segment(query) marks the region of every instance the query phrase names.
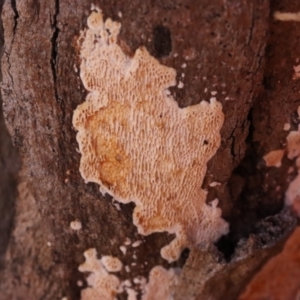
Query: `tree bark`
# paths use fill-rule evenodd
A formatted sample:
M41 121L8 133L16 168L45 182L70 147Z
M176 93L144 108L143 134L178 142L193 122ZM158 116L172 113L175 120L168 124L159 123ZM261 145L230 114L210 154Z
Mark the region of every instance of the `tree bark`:
M174 292L175 299L235 299L264 262L280 251L286 238L296 223L294 216L287 209L283 209L288 168L294 163L285 159L280 169L267 169L261 158L270 151L283 147L287 135L282 129L284 124L291 119L292 129L296 129L299 122L295 112L300 103L296 80L292 80L292 73L296 58L300 57L296 45L300 30L294 23L273 22L272 13L276 10L297 11L300 5L291 0L275 1L259 0L186 0L102 1L56 0L51 2L44 0L5 0L2 9L2 17L4 42L2 60L2 98L3 116L0 110L0 258L4 261L0 275L1 299L61 299L64 295L71 299L80 299L80 288L77 281L83 281L86 288L85 276L77 270L84 260L83 251L95 247L100 255L122 256L123 266L136 262L129 274L123 269L118 276L123 280L143 276L147 278L151 269L157 265L182 268L180 281ZM170 88L181 108L209 100L214 93L223 106L225 121L221 131L222 142L218 151L209 163L203 187L208 190L208 202L218 197L223 216L230 224L230 233L206 251L198 247L184 251L180 259L170 266L160 255L159 250L175 237L166 233L157 233L141 237L132 222L133 204L122 205L118 211L110 196L102 197L96 184L85 184L79 173L80 155L77 151L76 133L72 125L73 110L85 100L86 93L79 76L79 58L77 41L80 31L85 28L92 1L101 8L105 16L121 22L120 45L130 56L139 46L144 46L161 63L176 69L178 79L184 82L184 89ZM126 238L144 241L142 245L122 255L119 247ZM82 229L76 232L70 228L70 221L81 220ZM209 186L213 182L222 183L216 187ZM118 299L128 299L124 292ZM10 135L6 131L4 120Z

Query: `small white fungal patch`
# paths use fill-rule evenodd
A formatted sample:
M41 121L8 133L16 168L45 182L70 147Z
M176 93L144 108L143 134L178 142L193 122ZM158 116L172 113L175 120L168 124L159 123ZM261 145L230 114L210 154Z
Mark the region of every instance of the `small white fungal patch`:
M81 300L101 299L102 300L115 300L115 296L122 291L120 284L120 280L115 276L108 273L103 265L102 261L97 258L97 253L95 249L90 249L84 252L85 260L83 264L79 266L79 272L87 272L91 274L87 278L88 287L81 291Z
M276 11L273 16L275 20L284 21L291 21L300 22L300 12L293 13L287 12L282 12Z
M126 246L131 245L131 240L127 237L125 240L124 245L128 245Z
M267 167L281 167L282 159L284 155L285 151L286 150L274 150L272 151L271 151L262 158L266 161L265 162Z
M125 288L126 291L128 296L127 299L128 300L137 300L137 293L134 289L130 288L126 287L128 288Z
M120 250L123 254L124 256L126 254L127 250L125 246L120 246L119 248Z
M120 205L117 201L116 202L114 198L112 202L112 203L117 209L118 210L120 211L121 209Z
M48 241L47 244L47 246L51 247L51 242Z
M294 80L296 80L300 78L300 65L297 65L293 67L294 69L293 81Z
M289 131L291 127L290 123L285 123L283 127L284 132L285 131Z
M217 182L212 182L208 185L211 187L215 187L221 185L221 183Z
M78 69L75 63L73 66L75 73L79 72L78 71Z
M73 116L73 125L78 130L77 137L81 154L80 173L85 181L99 183L102 194L107 193L119 202L126 204L132 201L136 204L133 215L133 222L141 235L166 231L176 236L172 242L160 250L162 257L171 262L178 259L183 249L201 244L209 245L228 232L228 225L221 217L220 208L206 204L207 192L201 188L206 172L208 161L214 156L221 143L220 130L224 121L221 103L214 98L186 108L180 108L172 96L166 96L165 90L176 84L176 71L159 63L144 47L138 48L132 58L126 55L117 42L121 24L110 19L104 20L100 9L95 9L88 18L88 28L82 32L79 40L80 46L80 76L88 94L85 102L77 107Z
M289 159L293 159L299 156L300 154L300 131L298 128L298 131L291 131L288 135L286 139L287 141L287 151L288 155L287 155Z
M134 248L140 246L142 244L142 240L138 240L136 241L132 244L132 248L133 246Z
M66 297L64 297L60 300L68 300L68 298Z
M212 91L211 94L212 95L214 96L217 95L217 91Z
M129 273L130 271L130 267L127 265L124 267L126 272Z
M130 281L130 280L127 279L122 282L122 286L129 287L133 286L132 285Z
M80 280L77 281L77 286L82 287L83 286L83 282Z
M175 58L178 57L178 53L174 53L174 55L173 55Z
M91 11L95 11L100 13L101 11L101 10L96 4L95 6L92 2L91 7Z
M119 18L122 18L122 12L120 10L118 13Z
M236 99L232 97L228 97L228 96L224 99L227 101L231 100L235 100Z
M135 284L139 284L140 283L140 279L137 277L136 276L133 280L133 281Z
M77 231L77 230L81 230L82 228L82 223L78 220L74 220L76 221L71 221L70 224L71 229Z
M297 109L298 118L300 118L300 105Z
M183 82L179 81L178 86L178 88L182 89L184 86Z
M187 66L186 62L185 64L184 62L181 67L184 68L188 67Z
M300 125L297 131L291 131L286 138L287 142L287 157L290 159L296 159L297 175L294 180L290 182L289 186L285 194L285 204L292 207L293 209L298 215L300 218ZM295 168L290 167L288 171L289 174L293 172ZM297 111L299 116L300 110L300 105Z

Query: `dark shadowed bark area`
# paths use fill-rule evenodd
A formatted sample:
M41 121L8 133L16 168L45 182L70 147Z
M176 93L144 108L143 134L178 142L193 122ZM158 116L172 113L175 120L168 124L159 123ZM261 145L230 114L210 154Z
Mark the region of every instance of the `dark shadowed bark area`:
M271 150L284 149L287 132L282 130L285 123L290 122L294 131L300 122L296 112L300 104L299 81L293 78L294 66L299 63L300 23L274 21L272 15L275 10L296 12L300 10L300 4L292 0L277 1L257 0L112 0L93 1L89 0L5 0L2 8L3 40L1 71L2 73L0 119L0 299L61 299L64 295L73 300L80 299L79 279L86 288L85 274L78 272L78 266L84 261L83 252L90 248L96 248L99 255L110 255L122 257L122 264L132 266L129 274L123 269L118 275L121 280L143 276L147 278L150 271L156 265L183 268L180 281L174 292L174 299L236 299L254 275L269 258L279 252L297 221L289 209L284 209L284 195L289 183L296 175L296 170L288 174L288 168L294 164L285 157L281 168L267 168L261 158ZM87 96L79 76L79 58L77 40L90 12L91 2L101 8L105 18L109 17L122 23L119 44L131 56L138 47L143 46L163 64L176 69L178 79L184 83L184 89L170 88L181 108L209 100L213 95L222 103L226 121L221 129L222 142L218 151L209 163L203 188L208 190L208 202L218 197L224 219L230 223L230 233L205 249L198 247L184 251L180 259L170 265L160 256L160 249L175 237L164 233L157 233L147 236L140 236L132 222L133 204L122 205L118 211L110 196L102 197L96 184L85 184L79 173L80 156L72 121L73 111ZM128 249L126 255L122 254L120 247L126 238L145 241L140 247ZM82 229L76 232L70 228L70 221L81 220ZM124 292L118 299L128 299ZM214 182L221 183L215 187L210 185Z

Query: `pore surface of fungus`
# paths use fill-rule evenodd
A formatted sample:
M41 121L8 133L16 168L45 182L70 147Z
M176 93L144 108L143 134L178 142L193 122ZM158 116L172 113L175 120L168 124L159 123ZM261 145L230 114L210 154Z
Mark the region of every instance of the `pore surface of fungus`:
M88 29L83 31L79 40L81 47L80 55L81 59L80 74L83 84L89 92L85 102L76 108L73 118L73 125L78 130L77 139L81 153L80 172L85 181L99 183L101 193L108 193L121 203L128 203L132 201L136 204L132 219L140 234L147 235L152 233L165 231L176 234L176 238L161 250L162 256L170 262L178 259L182 250L193 245L213 242L228 231L228 225L221 217L221 211L215 202L210 205L206 204L206 192L201 187L207 168L207 162L214 155L220 144L220 132L224 119L221 104L213 98L210 102L203 101L191 107L180 108L168 91L168 87L176 85L176 71L161 64L142 47L137 49L133 57L128 57L117 43L120 24L109 19L104 22L101 11L97 8L88 18Z
M121 270L122 268L122 263L117 257L107 256L103 256L101 259L101 261L103 265L108 272L117 272Z

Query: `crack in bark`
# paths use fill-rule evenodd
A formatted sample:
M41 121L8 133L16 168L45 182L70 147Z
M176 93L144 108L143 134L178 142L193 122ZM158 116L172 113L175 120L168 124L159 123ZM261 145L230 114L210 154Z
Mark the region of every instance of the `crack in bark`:
M12 88L14 89L14 82L13 77L10 72L11 67L10 58L10 53L9 53L5 51L4 52L3 54L6 56L7 63L8 65L7 72L12 84ZM1 85L3 88L3 81Z
M56 72L57 56L57 41L60 29L57 26L57 19L59 12L59 0L55 0L55 10L54 12L52 24L53 32L51 39L51 45L52 45L50 62L52 73L53 78L54 90L55 98L57 102L61 102L59 100L57 88L57 76Z
M18 24L19 14L18 10L17 9L16 0L11 0L11 7L14 14L13 21L14 19L13 31L13 35L12 37L9 51L4 50L4 54L6 55L7 61L8 66L7 71L10 78L11 80L13 90L14 88L14 82L13 77L10 72L11 67L10 56L11 51L14 43L14 39L16 34ZM4 48L5 50L5 46L4 44Z
M3 110L3 106L2 95L0 95L0 169L2 174L0 174L0 251L0 269L2 274L5 267L6 267L5 256L11 237L11 232L13 228L15 215L15 204L17 200L17 174L19 170L20 164L19 158L16 150L13 146L12 139L8 132L5 122ZM9 55L4 50L4 44L1 40L0 49L0 60L2 60L4 55L7 55L8 64L10 69ZM16 28L19 15L16 10L14 10L15 16L14 33ZM3 38L3 22L1 16L0 25L0 33ZM0 15L2 15L3 1L0 2ZM10 72L8 70L8 74L13 82ZM2 80L2 67L1 69L1 82ZM14 1L12 0L12 7Z
M14 38L16 31L18 23L19 15L17 8L16 1L17 0L11 0L11 6L15 16L14 17L14 21L13 34L13 38Z
M246 43L250 48L252 50L250 45L253 37L253 30L255 26L255 22L254 20L255 16L254 15L254 11L255 11L253 6L252 4L251 15L251 27L250 27L248 39Z

